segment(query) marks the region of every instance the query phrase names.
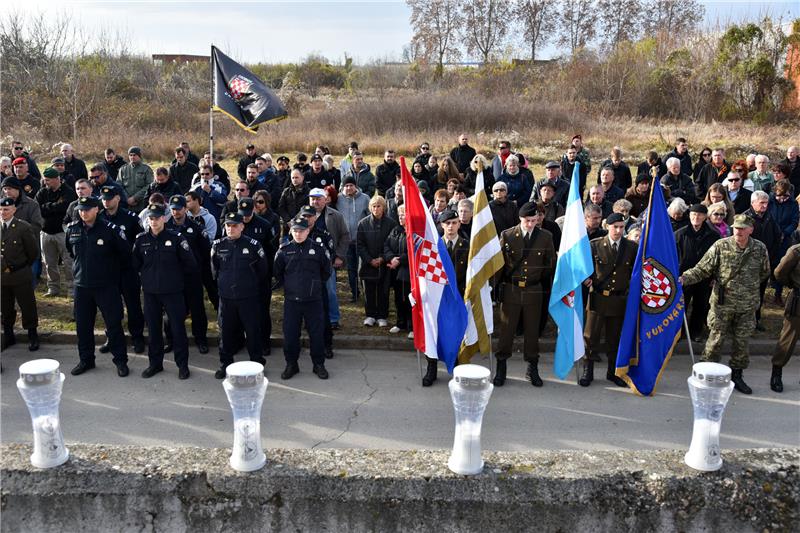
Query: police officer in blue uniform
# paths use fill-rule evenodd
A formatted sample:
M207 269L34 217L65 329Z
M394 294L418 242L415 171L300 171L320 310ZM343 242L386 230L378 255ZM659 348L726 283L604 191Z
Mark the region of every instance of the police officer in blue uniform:
M261 245L255 240L243 235L244 225L242 217L236 212L228 212L224 220L226 237L214 241L211 252L212 271L218 283L220 298L218 320L221 337L219 346L220 368L215 374L216 379L224 379L226 375L226 367L233 363L234 352L231 346L235 345L242 326L245 332L247 348L250 360L265 364L261 349L259 286L267 276L267 261Z
M198 267L186 273L184 288L185 305L192 317L192 334L199 352L204 354L209 352L207 335L208 327L208 321L204 303L201 270L199 266L210 261L210 244L206 235L201 227L187 216L186 201L184 195L173 195L169 200L169 206L172 216L166 223L166 228L177 233L186 239ZM167 331L167 348L172 348L171 327ZM173 319L168 315L167 323Z
M309 226L309 234L308 238L325 249L327 257L331 259L335 257L335 247L333 239L329 232L316 223L319 215L314 207L309 205L302 208L300 214L307 222ZM329 359L333 358L334 354L332 349L333 331L329 318L329 298L327 290L323 291L322 299L325 319L323 325L323 339L324 343L325 357Z
M79 375L95 367L94 340L94 327L97 309L99 308L105 323L109 347L120 378L129 375L127 363L126 341L122 325L123 309L120 291L120 275L121 265L129 265L131 249L121 228L103 218L98 218L100 205L98 200L92 197L83 197L78 200L77 209L80 219L67 225L66 231L67 249L73 259L74 295L74 308L80 361L71 371L72 375Z
M326 290L325 283L331 274L331 260L325 247L311 239L308 220L299 215L291 223L291 232L293 240L280 247L275 259L274 273L278 286L284 286L284 322L283 322L285 369L281 375L281 379L289 379L299 372L300 334L302 322L305 321L310 343L310 353L313 365L313 372L321 379L327 379L329 375L325 367L325 349L322 337L323 325L327 320L327 316L324 312L322 300Z
M144 353L145 346L144 339L144 317L141 304L141 284L138 272L132 269L130 263L121 264L120 277L120 289L128 316L128 327L135 353ZM102 205L105 209L103 215L107 220L123 230L128 246L132 248L135 238L142 230L138 217L133 213L120 205L121 199L118 189L110 185L105 185L100 188ZM100 353L108 353L110 350L108 341L99 348Z
M147 324L149 341L148 351L149 365L142 373L142 378L149 378L163 370L164 348L162 329L162 316L165 312L169 320L172 335L175 362L179 370L179 379L187 379L190 374L188 366L188 344L184 321L186 314L184 299L184 281L190 278L190 274L197 271L197 264L188 242L184 237L165 227L165 207L159 204L150 204L147 211L149 230L139 234L135 241L133 249L133 266L141 275L144 297L144 313Z

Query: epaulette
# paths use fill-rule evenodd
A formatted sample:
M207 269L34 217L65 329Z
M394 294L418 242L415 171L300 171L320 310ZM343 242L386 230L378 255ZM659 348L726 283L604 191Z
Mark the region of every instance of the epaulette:
M69 227L77 225L80 221L79 220L75 220L70 222L69 222L66 227Z
M218 244L222 242L224 238L218 238L213 241L212 245Z
M147 233L148 232L144 231L136 235L136 239L137 239L146 235Z
M249 243L252 245L259 245L260 247L260 243L256 240L252 238L248 237Z

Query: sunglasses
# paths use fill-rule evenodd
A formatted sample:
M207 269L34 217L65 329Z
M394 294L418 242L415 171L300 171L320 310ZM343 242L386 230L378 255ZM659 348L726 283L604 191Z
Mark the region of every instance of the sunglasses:
M718 217L722 217L726 216L726 213L713 213L709 216Z
M240 192L248 191L247 190L247 188L236 188L235 191Z
M737 182L741 180L738 178L729 178L728 181L731 182Z
M16 151L23 150L23 147L21 146L16 146L12 148Z
M506 150L510 148L507 146L500 146L499 148L502 150Z
M704 157L708 157L711 156L711 153L702 153L701 155Z
M256 199L255 204L263 205L267 203L263 200L257 200Z
M425 151L429 150L429 147L425 146L424 146L420 148L422 149L421 150Z

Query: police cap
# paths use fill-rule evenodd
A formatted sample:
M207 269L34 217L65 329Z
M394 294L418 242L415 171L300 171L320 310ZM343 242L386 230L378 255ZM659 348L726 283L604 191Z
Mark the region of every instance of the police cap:
M298 216L293 219L291 223L291 229L309 229L308 221L302 216Z
M172 209L182 209L186 207L186 199L183 195L177 194L170 197L169 202L169 207Z
M165 216L166 212L164 205L157 203L153 203L147 206L146 217L160 217Z
M252 215L254 208L254 203L253 199L248 197L249 198L243 198L239 200L237 205L238 213L243 217Z
M102 200L110 200L115 197L118 193L117 189L112 186L104 186L100 188L101 196Z
M303 217L317 216L317 212L315 208L311 206L305 206L301 209L299 214Z
M230 212L226 214L224 224L242 224L243 220L242 216L237 212Z
M99 203L97 199L93 197L89 196L90 197L81 197L78 201L78 205L77 203L76 209L81 210L88 210L94 208L99 207Z

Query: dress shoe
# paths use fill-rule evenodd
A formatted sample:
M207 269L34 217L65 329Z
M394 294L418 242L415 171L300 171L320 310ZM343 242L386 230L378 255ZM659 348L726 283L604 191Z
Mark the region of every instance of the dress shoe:
M190 376L190 371L188 367L181 367L179 370L178 376L180 380L184 380L189 378Z
M313 373L317 375L320 379L325 380L329 378L329 376L328 372L323 365L319 364L321 365L314 365L313 368Z
M207 341L204 341L196 340L196 345L199 352L199 353L203 354L207 354L209 351L209 349ZM166 348L165 346L165 350L166 352Z
M167 353L172 352L173 348L172 343L170 342L168 342L164 344L164 353Z
M134 352L138 354L140 354L144 353L145 349L145 343L143 338L139 337L133 339L133 344Z
M3 337L2 340L2 344L0 345L0 349L4 350L13 345L16 344L16 338L14 333L12 329L4 329Z
M117 365L117 373L119 377L127 377L129 374L129 369L127 365L127 363L123 363L119 365Z
M300 369L297 363L287 363L287 364L284 370L281 374L281 379L287 380L292 378L295 375L299 373Z
M32 328L28 330L28 338L29 342L28 347L29 351L36 351L40 348L39 342L38 333L36 328Z
M110 352L110 346L108 341L105 342L105 343L101 345L98 349L99 352L104 354Z
M325 347L325 358L327 359L331 359L335 356L331 347Z
M732 377L731 379L735 386L735 389L744 394L748 395L752 394L752 389L744 382L743 377L743 369L732 369Z
M606 376L607 380L612 382L619 387L627 387L627 385L625 381L621 378L612 373L608 372Z
M422 379L422 387L431 387L438 377L438 360L427 360L427 371L425 375Z
M772 374L770 380L770 387L772 391L779 393L783 392L782 373L782 367L772 366Z
M217 379L225 379L226 375L226 369L224 368L220 368L215 372L214 377Z
M163 366L159 366L155 367L151 366L148 366L143 372L142 370L141 376L146 379L151 377L157 374L158 373L163 371Z
M75 376L80 375L87 371L95 368L95 362L87 362L81 361L71 370L71 374Z
M493 382L494 385L500 387L504 385L506 379L507 367L507 360L497 360L497 365Z
M539 375L538 371L538 367L536 363L532 363L528 363L528 366L526 374L526 378L531 382L532 386L537 387L543 387L543 382Z
M580 386L585 387L589 386L593 380L593 361L589 361L584 364L584 368L583 373L581 377L578 382Z

